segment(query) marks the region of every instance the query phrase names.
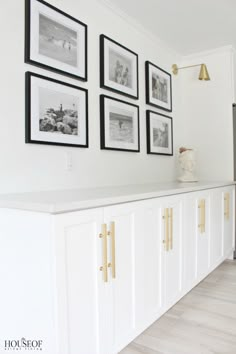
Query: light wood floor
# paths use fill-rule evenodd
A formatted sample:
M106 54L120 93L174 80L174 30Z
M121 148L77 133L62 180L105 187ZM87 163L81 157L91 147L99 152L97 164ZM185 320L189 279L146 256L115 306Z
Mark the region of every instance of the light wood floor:
M150 327L125 349L119 354L214 354L236 354L236 261L226 261L181 300L162 317Z

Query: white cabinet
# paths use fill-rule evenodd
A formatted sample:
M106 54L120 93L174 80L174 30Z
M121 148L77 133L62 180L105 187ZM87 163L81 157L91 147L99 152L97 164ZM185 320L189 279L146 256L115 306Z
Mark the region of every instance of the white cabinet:
M190 193L184 196L183 217L183 280L185 292L189 291L193 287L196 282L197 278L197 248L198 226L198 193Z
M209 191L203 191L199 192L186 194L184 198L183 226L184 230L183 254L184 274L184 286L185 292L189 291L193 286L207 274L210 266L210 237L211 223L210 206L211 200ZM220 209L222 201L218 200L219 205L217 207ZM220 228L219 233L220 235L221 230Z
M229 186L231 187L225 187L221 192L222 201L223 207L223 213L222 211L223 217L223 253L225 257L229 257L232 253L235 246L235 237L234 233L235 231L234 224L235 202L235 190L233 186Z
M38 331L43 340L45 354L116 354L172 306L215 267L232 254L234 247L234 185L180 194L151 198L144 200L54 215L14 210L0 210L0 220L2 247L1 269L10 270L10 279L12 284L18 283L18 291L21 295L22 306L18 307L19 301L12 298L13 290L10 295L6 287L3 292L5 303L11 297L11 307L2 308L0 327L6 338L11 337L11 322L6 316L14 319L15 327L14 338L20 337L22 332L22 308L25 318L32 318L32 309L39 308L38 321L28 321L24 323L24 334L27 338ZM12 257L12 244L17 245L17 251ZM22 238L19 242L18 230L23 230ZM29 285L24 279L31 279ZM28 260L25 264L21 259Z
M184 230L184 277L185 287L188 291L197 279L199 279L206 275L210 266L210 195L209 191L202 191L204 192L192 193L185 196L184 206L184 214L183 218Z
M215 189L210 192L210 267L215 268L219 263L222 259L223 255L223 236L222 231L224 215L224 205L222 195L222 189Z
M71 213L55 216L55 237L57 266L58 300L60 353L81 354L111 354L116 353L124 347L141 331L156 319L161 308L161 209L157 202L149 201L116 205L99 209ZM88 341L88 332L92 339Z
M184 262L184 284L185 292L189 291L197 283L233 252L234 230L234 186L222 188L216 188L200 192L186 194L184 201L183 225L184 229L184 240L183 244Z
M112 341L109 353L116 353L126 346L139 333L143 330L158 317L162 306L162 301L161 282L162 278L161 273L162 225L161 210L162 210L159 199L152 199L154 200L117 205L104 208L104 222L107 226L108 234L107 248L108 246L108 283L110 288L108 301L111 307L110 311L112 315L111 322L109 326Z
M172 306L189 290L223 259L223 248L225 256L232 248L234 187L217 189L122 204L55 216L56 269L58 293L59 354L116 354L154 321L159 318L161 314Z
M200 279L206 275L210 266L210 195L209 191L199 192L197 198L197 218L198 226L197 231L196 250L197 254L196 258L197 266L196 264L197 274L197 278Z
M170 308L179 298L182 283L181 200L178 196L168 198L117 205L104 208L65 214L55 217L56 248L58 295L58 304L60 340L60 353L81 354L97 354L116 353L128 344L139 333L159 317L164 308ZM85 333L89 333L94 340L88 342Z
M232 257L234 249L235 237L234 233L235 231L234 223L235 203L235 193L234 186L224 187L225 188L216 189L211 191L211 206L210 210L211 214L211 228L210 251L210 263L212 269L220 263L224 258Z
M133 337L135 329L135 251L135 224L134 226L136 203L128 203L104 208L104 221L107 226L109 232L108 241L108 283L111 288L109 301L111 305L112 321L110 325L111 329L110 333L112 340L112 353L127 345ZM101 354L107 354L105 352Z
M162 247L162 290L164 301L164 307L169 308L178 300L182 290L182 221L182 201L181 197L178 196L174 197L169 197L164 199L162 209L163 217L163 230L162 234L164 247Z
M162 239L163 239L162 234L163 230L162 225L162 207L159 199L154 199L139 203L139 207L136 211L134 220L135 232L135 310L136 328L138 332L142 331L154 321L158 317L163 305L163 301L161 283L162 278L161 271Z
M103 253L103 241L99 236L100 231L103 220L102 208L92 210L82 211L55 216L55 239L56 261L56 275L57 297L58 348L60 354L104 354L109 352L109 337L107 337L107 331L110 322L109 303L109 291L108 284L103 281L102 275L99 269L102 263Z

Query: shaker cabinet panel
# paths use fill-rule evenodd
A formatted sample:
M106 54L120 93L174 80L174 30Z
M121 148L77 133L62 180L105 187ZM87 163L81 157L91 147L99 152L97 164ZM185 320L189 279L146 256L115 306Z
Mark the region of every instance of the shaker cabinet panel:
M196 193L190 193L184 197L183 228L183 234L184 232L183 241L183 279L185 291L189 291L197 280L197 247L198 225L198 199Z
M135 276L135 255L134 251L135 247L135 227L134 223L135 219L135 207L136 203L128 203L126 204L113 206L104 208L104 221L107 226L109 234L108 241L108 262L111 265L108 270L108 280L112 288L112 292L110 300L112 304L113 330L113 348L116 350L126 345L130 340L135 330L135 286L134 282ZM115 274L112 268L112 266L115 267ZM112 255L113 251L116 253Z
M207 273L210 266L210 232L211 228L210 207L210 191L201 191L194 193L190 193L184 196L183 228L184 230L183 259L184 267L184 284L185 292L189 291L196 283L198 279L202 279Z
M108 338L109 330L109 285L104 282L103 275L99 268L102 264L103 252L102 238L99 238L100 228L102 224L102 211L98 209L97 210L85 211L66 214L62 216L57 217L58 222L55 223L56 267L58 294L59 339L59 348L61 354L105 354L109 348Z
M181 197L171 197L165 198L162 209L162 220L163 218L162 228L163 232L162 233L163 240L162 253L162 268L163 272L162 274L163 296L165 300L165 307L169 308L171 306L177 301L179 297L182 290L182 229L182 202Z
M235 231L234 224L235 202L235 190L233 186L229 186L231 187L225 187L222 191L223 216L223 253L225 257L229 257L233 251L235 241L235 237L234 233Z
M197 221L198 225L197 230L197 242L196 246L197 258L197 278L201 278L206 275L210 266L210 192L203 192L198 194L197 199Z
M154 200L142 202L142 206L135 212L135 315L137 328L142 328L146 325L149 324L152 319L159 314L163 302L161 288L161 261L162 239L161 235L162 229L162 211L160 202L156 199Z
M222 232L223 224L224 212L222 196L222 189L215 189L210 192L210 267L215 267L223 257L223 236Z

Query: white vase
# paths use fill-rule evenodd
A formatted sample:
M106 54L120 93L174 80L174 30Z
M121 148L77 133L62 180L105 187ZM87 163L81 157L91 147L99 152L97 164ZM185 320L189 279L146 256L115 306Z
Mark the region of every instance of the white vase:
M183 173L182 174L178 179L181 182L197 182L198 180L194 172L196 165L196 161L195 154L194 150L190 149L188 149L179 154L179 163Z

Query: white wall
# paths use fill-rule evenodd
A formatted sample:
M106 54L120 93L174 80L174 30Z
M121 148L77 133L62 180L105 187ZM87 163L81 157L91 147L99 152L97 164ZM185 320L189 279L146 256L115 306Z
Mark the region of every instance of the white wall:
M233 180L233 135L232 104L234 101L233 88L233 74L232 67L233 51L231 47L224 47L212 51L189 56L184 58L182 65L191 65L201 63L206 63L211 80L202 82L197 79L200 67L182 70L178 75L181 82L182 106L182 116L184 120L183 131L183 144L197 149L198 174L199 180Z
M85 83L68 78L24 64L24 0L12 0L1 3L0 18L0 32L1 54L0 59L1 69L0 91L1 105L0 154L0 193L8 192L97 186L152 182L157 181L170 181L176 178L175 173L176 157L146 155L146 135L145 112L147 108L145 102L144 61L149 60L170 72L171 63L180 60L179 56L137 26L133 25L126 16L122 17L97 0L49 0L50 3L84 22L88 25L88 68L89 82ZM99 36L101 32L123 44L139 54L139 72L140 100L126 100L140 105L141 153L136 153L100 151L99 100L99 94L104 93L110 95L109 91L99 89ZM24 143L25 110L24 103L24 74L27 70L35 72L80 86L89 88L89 131L90 145L89 149L37 145ZM173 80L173 94L174 140L175 148L179 146L181 126L179 111L179 80ZM65 170L65 151L72 154L73 167L71 172ZM110 94L121 99L126 99L120 95Z

